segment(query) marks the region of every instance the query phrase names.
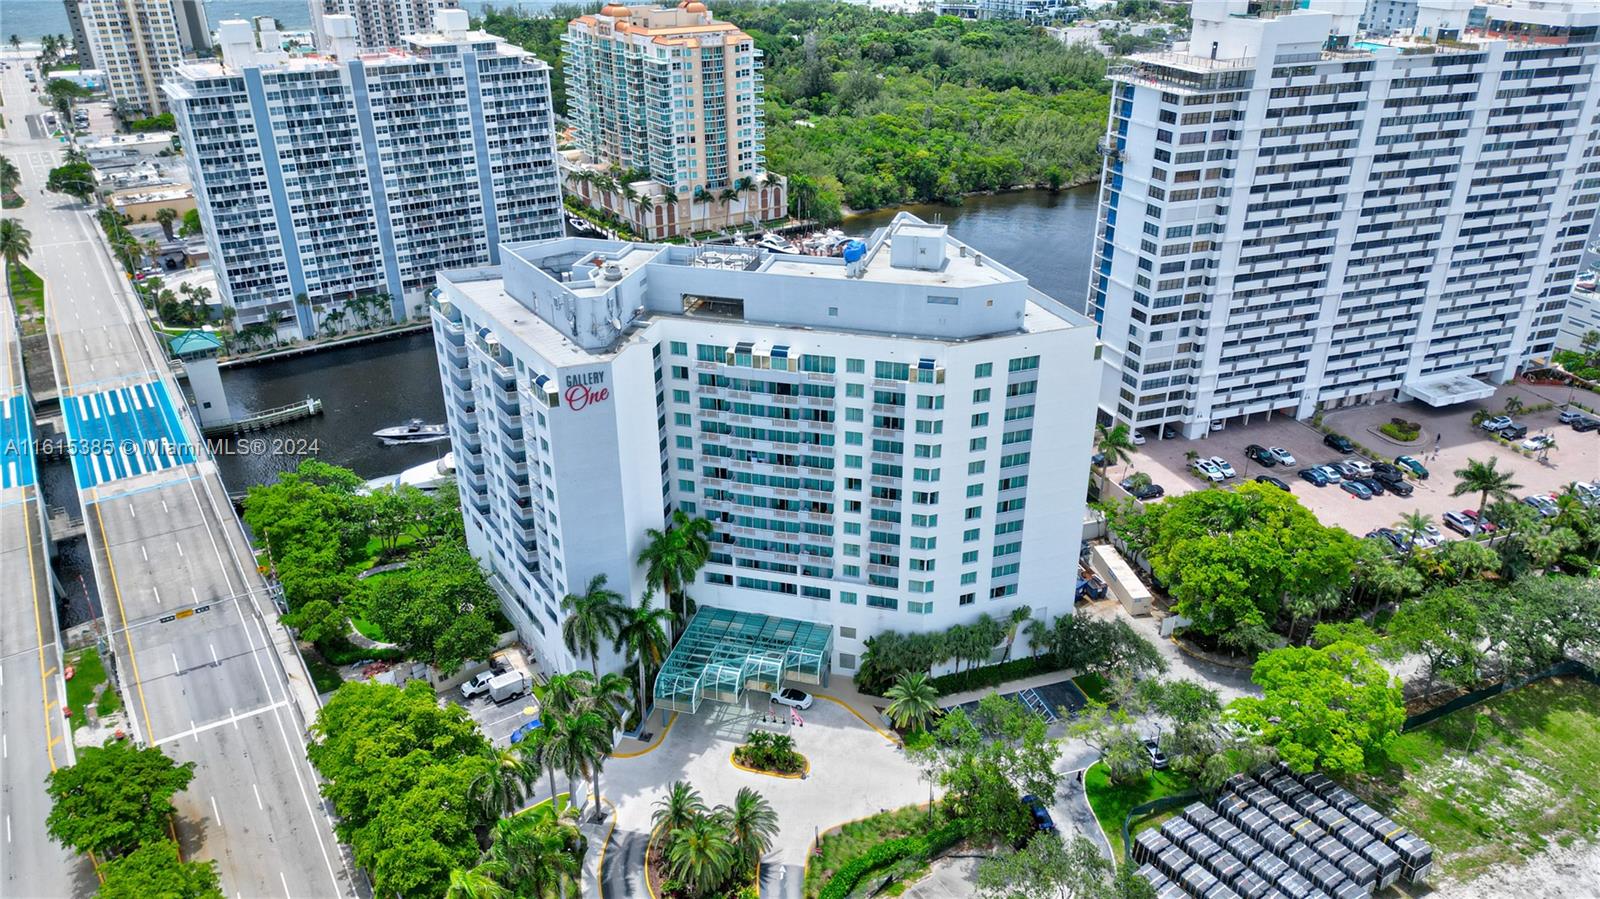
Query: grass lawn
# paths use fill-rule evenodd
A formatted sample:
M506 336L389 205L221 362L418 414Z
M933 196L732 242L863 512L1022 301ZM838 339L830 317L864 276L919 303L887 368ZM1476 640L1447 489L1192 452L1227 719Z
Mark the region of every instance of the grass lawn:
M313 655L307 655L306 662L309 675L315 688L319 694L330 692L337 689L343 682L336 667Z
M379 627L359 617L352 617L351 622L356 631L370 640L387 643L387 639Z
M1092 672L1078 675L1072 679L1074 684L1092 701L1110 702L1109 685L1102 675Z
M928 811L924 807L908 806L851 823L822 837L819 853L813 856L805 874L804 899L816 899L825 883L844 865L880 843L892 839L926 833L930 829Z
M0 208L9 209L21 208L26 203L21 196L13 192L14 193L7 193L0 197Z
M107 681L107 675L96 649L89 648L68 656L65 662L75 669L74 677L66 681L67 703L71 711L72 726L81 728L87 725L86 711L90 704L96 702L95 689ZM106 691L112 698L108 700L101 696L96 710L105 713L107 702L113 711L120 701L115 697L115 690L107 687Z
M23 263L19 262L12 271L8 287L16 309L19 313L34 312L43 312L43 286L42 279Z
M1154 771L1142 782L1123 786L1111 785L1106 767L1097 763L1088 769L1085 775L1085 788L1089 802L1113 850L1114 856L1120 865L1123 855L1121 826L1129 810L1138 805L1163 797L1180 793L1189 788L1190 784L1186 777L1165 771ZM1168 812L1149 815L1135 820L1130 828L1130 835L1149 827L1157 826L1172 814Z
M1357 792L1400 824L1411 828L1436 848L1436 874L1453 881L1468 880L1497 863L1523 861L1551 847L1600 836L1600 689L1581 680L1546 680L1451 715L1402 736L1392 755L1393 765L1383 775L1353 784Z

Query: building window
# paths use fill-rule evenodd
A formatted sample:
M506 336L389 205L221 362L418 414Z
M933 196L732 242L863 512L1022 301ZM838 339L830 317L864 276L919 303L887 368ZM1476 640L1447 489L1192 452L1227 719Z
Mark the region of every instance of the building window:
M963 553L961 560L962 564L972 564L978 561L979 554L977 550L971 550Z
M855 654L841 652L839 655L839 666L841 670L855 670L857 663Z
M974 374L974 378L986 378L992 376L992 363L986 362L975 365Z
M846 363L846 369L847 373L856 374L864 373L864 359L847 358Z
M971 426L975 428L988 425L988 413L976 413L971 416Z
M693 449L693 437L680 435L675 438L676 447L680 449Z
M687 356L687 347L685 342L679 341L670 341L670 354L677 356Z
M981 388L973 390L972 399L973 403L987 402L990 398L991 392L989 388Z
M864 398L864 385L856 383L846 383L846 396L849 398Z
M968 470L969 475L978 475L983 473L985 469L985 464L984 460L980 460L969 463Z
M969 543L979 541L981 533L980 529L969 529L964 531L963 542Z
M975 593L965 593L960 595L959 604L963 606L972 605L975 601Z
M867 594L867 604L869 607L895 610L898 608L898 600L893 598Z

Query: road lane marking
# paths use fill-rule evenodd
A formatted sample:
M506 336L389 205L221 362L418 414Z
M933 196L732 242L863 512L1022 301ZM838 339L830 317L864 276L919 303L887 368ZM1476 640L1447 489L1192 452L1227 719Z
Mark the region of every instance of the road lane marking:
M197 743L199 735L231 724L238 731L240 721L271 712L288 704L285 700L281 700L241 713L235 713L231 707L227 717L218 719L205 724L197 725L191 720L191 728L162 737L151 744L155 746L178 741L184 738L193 738Z
M158 604L161 604L162 600L156 587L152 586L151 591L153 596Z
M219 828L222 826L221 818L219 809L214 795L211 795L210 798L216 823Z
M198 730L194 725L193 719L190 719L191 727L190 731L193 736L194 742L199 743L198 735L199 737Z
M160 501L165 515L169 512L167 503L164 499Z
M143 561L148 562L149 560L145 545L141 545L140 549Z
M199 601L198 597L197 590L194 586L191 586L191 596L194 604L198 605L200 601Z
M291 899L293 899L293 895L289 888L284 872L280 869L280 879L283 885L285 891L285 895Z
M171 655L174 665L175 674L181 675L182 670L175 652L172 652Z
M262 802L261 796L257 785L253 783L252 788L258 805L258 809L264 810L264 806Z
M180 558L184 556L184 554L181 542L175 542L178 554Z
M213 666L219 666L220 664L217 653L213 644L208 644L213 660Z

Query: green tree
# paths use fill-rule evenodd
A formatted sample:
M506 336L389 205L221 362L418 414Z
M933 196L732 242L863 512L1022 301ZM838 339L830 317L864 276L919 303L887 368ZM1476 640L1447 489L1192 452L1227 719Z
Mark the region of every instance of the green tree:
M1096 427L1096 449L1104 458L1106 467L1118 464L1130 464L1136 448L1132 441L1130 429L1126 423L1117 423L1109 430L1103 427Z
M695 819L707 814L707 808L699 792L686 781L679 780L673 782L664 796L655 802L652 814L652 827L661 829L669 834L685 826Z
M81 202L86 202L95 192L95 177L93 169L87 162L70 162L51 169L47 176L46 191L64 194L77 198Z
M709 896L724 885L739 864L739 853L725 820L718 815L702 815L673 831L664 853L668 874L684 884L692 897Z
M20 172L10 158L0 154L0 195L8 195L15 192L21 181Z
M104 746L81 749L74 765L53 770L47 777L47 791L53 803L46 820L47 833L61 845L109 859L126 855L141 846L165 840L170 819L175 812L171 797L188 786L194 775L194 762L176 763L158 748L140 748L123 741L108 740Z
M203 232L203 227L198 209L192 209L185 212L182 217L182 223L178 231L179 235L185 237L200 236Z
M1482 678L1486 655L1483 645L1487 635L1482 612L1492 599L1486 588L1462 586L1436 590L1401 606L1387 625L1389 638L1401 652L1419 655L1424 659L1427 680L1425 690L1431 694L1435 682L1441 680L1458 688L1471 688Z
M672 620L672 612L666 608L654 605L654 593L647 590L635 607L625 607L616 636L614 651L626 650L637 666L637 680L636 694L639 726L643 726L647 712L647 697L651 691L650 671L660 665L671 648L667 632Z
M567 614L562 624L563 641L568 650L581 657L588 656L595 678L599 678L598 655L602 641L614 641L628 613L628 609L621 594L607 588L606 574L596 574L589 582L581 594L567 594L561 601L561 608Z
M410 658L428 663L443 673L455 672L465 660L486 658L494 648L497 634L488 614L498 607L498 599L463 542L445 541L412 558L408 566L381 579L362 581L359 592L351 598L364 618L377 626L389 640L401 646Z
M884 695L890 702L886 711L894 725L903 730L924 731L928 724L938 712L938 692L924 672L905 672Z
M336 832L351 846L357 862L371 874L375 896L438 897L449 888L452 870L470 868L479 857L477 830L488 821L482 801L474 801L475 786L496 765L487 742L461 706L440 703L426 681L414 680L401 689L387 684L350 682L341 686L317 715L307 755L324 779L322 791L338 813Z
M283 617L283 622L297 631L302 639L312 643L319 643L344 637L350 632L349 618L343 607L325 599L316 599Z
M1491 499L1503 501L1513 499L1512 491L1520 489L1522 485L1514 483L1512 473L1497 470L1498 458L1491 458L1487 463L1477 460L1469 460L1466 467L1456 470L1453 475L1458 479L1451 496L1459 496L1476 493L1480 498L1477 513L1481 521L1485 508Z
M177 845L170 840L161 839L148 842L124 856L112 859L100 866L99 873L103 880L95 895L96 899L147 899L154 896L163 899L224 899L215 862L209 861L184 862L180 858Z
M675 625L688 620L690 601L685 591L709 558L710 548L709 541L714 529L709 519L691 517L680 509L674 510L666 530L648 529L646 535L647 542L639 557L639 563L645 566L647 581L651 587L667 594Z
M971 717L960 707L945 715L933 733L933 745L909 753L931 773L933 780L947 788L942 806L951 817L969 820L978 832L1018 839L1030 831L1030 818L1019 797L1031 793L1047 804L1054 801L1061 775L1053 769L1061 746L1047 735L1045 722L1015 702L995 694L984 697Z
M779 831L778 817L770 803L756 791L748 787L741 787L737 793L734 802L723 810L728 833L744 867L758 869L761 858L772 848Z
M1019 850L1001 853L982 860L977 869L977 895L986 899L1112 899L1114 866L1093 843L1080 834L1073 834L1068 840L1051 833L1037 833Z
M530 786L537 776L537 770L530 766L526 757L513 746L490 749L486 757L492 765L474 781L474 794L482 806L484 819L494 820L515 812L526 799Z
M574 711L544 714L542 729L549 729L550 761L564 770L572 782L581 778L590 780L594 803L594 820L600 820L603 815L600 787L600 775L612 746L613 722L600 712L591 708L581 708ZM579 793L574 786L571 790L576 806Z
M578 829L556 817L552 806L496 821L493 841L485 857L504 871L503 878L513 895L533 897L566 896L568 889L581 885L584 858L588 843Z
M1262 654L1254 666L1251 679L1265 691L1262 697L1245 696L1235 700L1231 706L1239 720L1277 750L1282 759L1296 771L1322 770L1334 776L1358 773L1383 763L1404 722L1405 712L1399 683L1361 647L1350 643L1336 643L1323 648L1289 647Z
M513 899L513 893L500 882L506 875L504 864L491 860L481 862L471 868L457 868L450 871L444 899Z
M19 220L9 219L0 219L0 256L7 262L8 289L15 290L16 284L16 273L21 261L31 256L31 233Z

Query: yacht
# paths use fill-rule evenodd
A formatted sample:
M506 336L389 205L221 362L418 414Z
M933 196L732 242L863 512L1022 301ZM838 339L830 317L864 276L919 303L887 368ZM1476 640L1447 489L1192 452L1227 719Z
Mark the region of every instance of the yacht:
M400 426L385 428L376 431L372 434L386 443L408 443L431 442L449 439L445 424L426 424L420 419L412 419Z
M756 243L757 247L784 254L797 254L801 251L789 241L776 233L767 233Z
M402 486L414 487L425 492L432 492L455 477L456 470L452 452L448 452L439 459L425 462L407 469L400 473L366 481L365 493L380 489L397 489Z

